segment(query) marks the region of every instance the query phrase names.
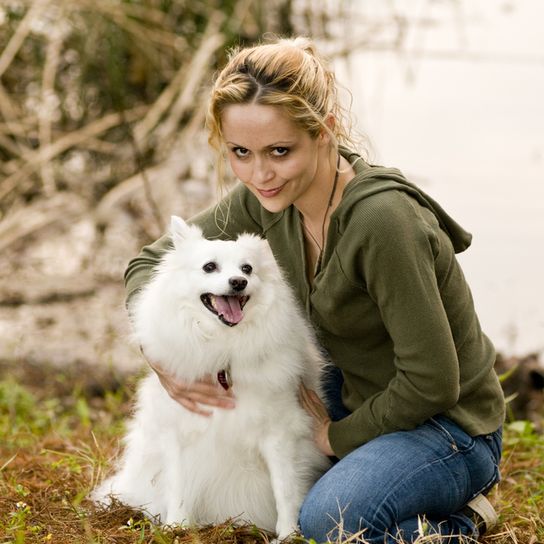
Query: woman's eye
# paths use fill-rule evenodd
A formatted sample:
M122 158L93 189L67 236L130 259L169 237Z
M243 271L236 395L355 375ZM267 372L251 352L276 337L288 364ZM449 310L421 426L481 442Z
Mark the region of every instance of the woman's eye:
M252 270L253 270L251 265L247 264L243 265L242 265L241 269L243 273L247 275L251 274Z
M246 148L238 147L232 150L237 157L240 158L245 158L248 156L249 152Z
M272 154L277 157L282 157L286 155L289 151L289 149L285 147L277 147L272 150Z
M214 272L217 268L217 266L215 262L209 262L205 264L204 264L202 268L205 271L203 272L209 273Z

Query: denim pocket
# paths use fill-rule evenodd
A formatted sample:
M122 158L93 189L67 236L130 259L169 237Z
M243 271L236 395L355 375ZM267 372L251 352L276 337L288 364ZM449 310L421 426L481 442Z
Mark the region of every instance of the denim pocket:
M481 435L474 437L475 445L473 452L466 460L470 467L471 476L475 489L473 497L481 493L485 495L501 480L500 465L502 442L502 427L500 429L487 435Z
M451 444L453 449L457 451L466 452L473 448L475 444L475 438L466 433L463 429L451 420L443 416L430 417L430 423L446 437Z
M499 465L502 457L502 426L497 431L483 436L485 443L489 449L494 460L497 465Z
M492 488L501 481L501 475L499 466L494 460L490 460L492 461L484 465L473 475L473 481L479 481L485 472L485 467L489 467L492 473L487 475L487 480L479 484L480 488L475 490L471 498L473 498L479 494L487 495Z
M491 455L492 462L494 466L494 476L481 492L485 494L496 484L501 480L500 463L502 455L502 427L493 433L486 435L482 435L476 438L483 442Z

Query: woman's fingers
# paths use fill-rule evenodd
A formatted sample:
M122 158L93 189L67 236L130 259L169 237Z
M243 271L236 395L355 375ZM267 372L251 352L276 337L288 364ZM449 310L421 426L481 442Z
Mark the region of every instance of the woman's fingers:
M326 407L321 400L317 394L312 390L308 389L301 383L300 390L300 395L303 406L310 415L317 420L322 421L329 420L329 416Z
M235 405L233 397L226 397L222 395L215 394L215 395L204 394L197 391L189 390L180 398L184 398L190 401L202 404L224 408L234 408Z
M300 396L303 407L314 420L314 439L317 446L322 453L329 456L334 454L329 442L328 433L329 426L331 422L326 407L315 391L308 389L301 383L300 390Z
M191 386L184 385L192 392L198 393L207 396L217 396L230 398L234 398L234 396L231 389L226 391L220 386L219 382L215 378L209 375L204 378L197 381L189 385Z
M313 415L312 405L311 404L307 390L303 384L301 384L299 390L300 398L303 408L307 410L310 414L311 415Z
M304 408L308 410L312 410L313 409L313 405L310 398L308 390L303 384L301 384L299 390L301 400Z
M196 382L189 383L174 377L163 369L156 363L147 362L157 375L161 384L167 392L171 398L190 411L205 416L209 416L213 413L200 405L230 409L235 407L234 396L231 390L225 391L214 376L210 375L206 375Z
M196 402L184 398L178 400L178 403L188 410L192 412L203 416L210 417L213 412L204 409L199 406Z
M222 396L233 397L232 391L225 391L219 384L217 380L213 376L209 374L202 377L197 381L189 383L171 375L165 371L159 366L154 363L150 365L159 377L163 386L167 386L172 393L178 396L183 396L190 393L198 393L205 396Z

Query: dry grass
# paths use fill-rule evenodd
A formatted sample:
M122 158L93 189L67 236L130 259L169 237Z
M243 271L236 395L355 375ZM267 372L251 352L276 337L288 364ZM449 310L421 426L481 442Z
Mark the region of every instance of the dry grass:
M116 453L124 419L129 412L130 399L136 377L130 377L123 388L119 386L119 377L112 372L96 376L96 371L78 367L62 371L35 367L21 362L17 364L0 363L0 543L160 543L245 544L270 541L271 536L255 527L231 523L195 530L180 527L164 529L154 525L140 513L118 504L106 511L96 509L85 497ZM544 498L544 437L535 434L529 424L517 422L506 429L503 481L490 497L501 514L501 524L483 541L489 544L534 544L544 541L544 516L542 509ZM431 542L430 537L422 537L418 543ZM342 542L356 541L346 536Z
M184 528L158 528L140 513L118 504L107 510L97 509L85 498L104 468L116 454L123 421L129 410L129 399L135 377L129 379L127 387L119 388L117 377L111 372L98 377L88 369L74 368L63 373L53 369L42 369L20 363L16 365L0 364L0 543L147 543L194 542L251 543L268 541L269 535L253 526L237 526L233 523L204 528L197 532Z

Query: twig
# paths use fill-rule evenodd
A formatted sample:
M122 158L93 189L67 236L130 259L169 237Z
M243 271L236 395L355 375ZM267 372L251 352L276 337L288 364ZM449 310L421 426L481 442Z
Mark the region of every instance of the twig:
M36 117L32 115L25 117L18 117L15 115L6 115L4 111L2 111L2 115L10 121L4 123L0 123L0 132L6 134L22 137L26 136L29 130L35 127L37 121ZM0 96L1 94L1 85L0 87ZM0 103L1 105L1 98Z
M104 155L117 156L123 157L122 149L126 149L118 143L109 142L98 138L90 138L86 141L81 143L79 147L83 149L87 149Z
M139 172L118 184L105 195L96 207L95 213L98 223L105 223L112 209L129 199L133 194L141 188L143 172ZM195 135L202 126L205 110L206 102L202 99L192 118L190 123L181 131L172 148L177 149L184 149L189 146ZM164 177L163 171L169 171L169 176L172 176L171 167L171 161L167 160L144 171L150 182L160 182ZM186 154L176 155L176 171L183 171L191 160L191 154Z
M162 233L165 226L160 209L152 194L151 187L146 171L143 167L144 161L140 149L128 122L124 119L124 124L127 129L130 144L132 148L136 163L137 169L141 174L145 197L149 205L158 228L158 232ZM124 111L120 114L124 117Z
M9 151L11 153L16 157L21 157L20 151L16 144L13 142L0 131L0 147L2 147Z
M194 56L188 68L188 78L184 84L183 90L179 95L171 110L168 118L162 123L158 132L160 138L166 138L170 136L177 130L180 120L190 105L194 104L194 97L197 93L197 89L204 76L210 72L208 70L210 58L225 41L225 36L217 31L222 19L223 15L217 12L212 17L205 35L198 50Z
M173 106L169 117L160 127L160 139L165 140L178 129L180 119L194 99L197 87L206 72L206 68L210 57L224 42L224 36L218 32L221 25L225 19L225 15L219 11L215 11L210 18L199 48L189 64L178 71L172 82L162 94L143 120L133 132L128 128L128 133L134 153L140 174L133 179L142 179L145 198L149 205L160 233L165 227L161 212L153 196L147 170L142 169L143 163L141 158L140 145L167 110L177 94L182 90Z
M0 79L11 63L30 32L33 19L44 9L47 3L47 0L34 0L26 14L19 24L14 34L0 56Z
M125 115L124 96L122 91L123 87L123 83L119 81L113 81L120 71L120 66L118 66L117 60L114 56L112 59L113 63L114 73L109 69L108 73L110 80L110 90L114 105L118 111L127 134L129 143L132 150L136 165L136 170L141 173L145 197L151 210L158 229L158 233L162 233L164 228L164 222L159 208L153 196L146 170L144 168L144 162L143 157L133 131Z
M64 193L59 193L52 198L38 201L37 202L19 210L0 223L0 253L19 240L51 224L61 220L73 220L87 211L86 207L83 200L71 195Z
M43 70L42 85L42 106L39 117L39 130L40 148L51 145L52 125L51 105L49 103L49 99L54 93L54 84L64 37L62 31L55 31L52 36L47 45L45 62ZM55 180L54 180L52 164L49 162L41 164L41 176L45 195L50 196L56 192Z
M0 473L11 463L14 461L18 454L16 452L12 457L5 462L0 468Z
M224 19L224 14L215 12L211 17L199 48L188 65L182 65L170 83L155 102L144 119L135 126L134 133L137 144L141 143L154 128L168 109L178 93L183 89L173 109L182 109L182 115L187 101L187 96L194 96L195 87L202 77L203 66L218 47L222 45L224 37L217 34L218 30ZM177 127L177 120L181 117L180 113L175 112L175 122Z
M108 10L107 13L116 24L131 34L140 41L134 45L141 46L141 41L143 37L150 43L166 46L174 52L179 54L176 48L176 44L179 40L178 36L174 33L163 30L159 28L155 29L151 28L129 18L121 10Z
M187 65L183 64L169 84L155 101L144 118L135 125L134 130L134 135L135 139L138 144L145 140L148 135L157 124L170 106L176 95L186 74L187 69Z
M0 81L0 114L6 121L4 124L0 124L0 131L7 133L14 134L17 132L14 130L20 126L19 122L20 112L17 104L13 102ZM18 149L17 155L24 153L29 149L16 139L14 142ZM24 132L20 133L24 135Z
M37 121L36 116L28 116L25 118L11 118L0 106L0 110L6 119L6 123L0 123L0 145L12 153L13 158L5 161L2 165L5 172L12 173L16 172L21 166L21 162L26 162L30 160L35 156L37 152L24 144L22 141L27 137L29 131L35 128Z
M4 88L0 80L0 111L3 117L8 120L15 119L19 116L17 109L17 105L13 103L10 97Z
M154 23L160 27L165 28L168 26L168 17L163 10L147 5L142 5L126 3L114 4L109 0L105 1L101 0L80 0L80 5L88 8L95 9L110 13L122 11L125 16L136 18L148 23Z
M21 169L4 180L4 186L0 191L0 201L8 194L15 189L18 183L26 178L40 167L45 162L51 160L58 155L71 148L76 146L89 139L93 138L122 123L124 119L128 122L132 122L146 112L149 106L145 105L140 105L126 112L122 115L119 113L111 113L96 121L92 122L80 129L72 132L60 138L50 145L40 150Z

